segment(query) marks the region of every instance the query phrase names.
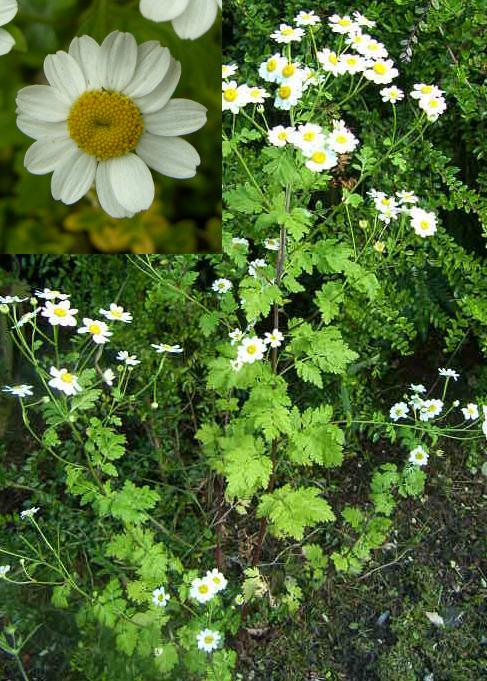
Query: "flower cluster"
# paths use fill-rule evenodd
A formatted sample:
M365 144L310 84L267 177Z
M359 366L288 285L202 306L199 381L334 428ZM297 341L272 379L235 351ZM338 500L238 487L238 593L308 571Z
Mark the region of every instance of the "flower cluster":
M266 332L264 338L256 336L244 337L244 333L239 329L236 329L229 333L232 345L238 342L240 343L237 349L237 358L231 361L231 366L235 371L239 371L244 364L252 364L263 359L268 347L273 348L280 347L284 338L283 334L276 328L271 332Z
M207 572L205 576L201 578L194 578L191 584L190 597L202 604L206 603L214 598L214 596L225 589L227 585L227 580L221 572L216 568ZM217 648L221 640L221 634L217 631L211 630L206 628L200 631L196 636L198 649L202 650L209 653Z
M405 214L409 216L411 226L416 234L422 238L432 236L437 230L437 220L436 215L432 212L427 211L415 205L419 200L415 194L409 191L404 190L397 192L395 196L388 196L383 192L372 189L367 194L372 198L375 207L378 212L378 218L386 224L396 220L401 214Z

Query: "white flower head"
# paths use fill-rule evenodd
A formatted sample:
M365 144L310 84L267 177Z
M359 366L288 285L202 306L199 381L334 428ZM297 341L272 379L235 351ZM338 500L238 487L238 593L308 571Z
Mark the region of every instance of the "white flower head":
M83 318L83 326L78 328L77 333L82 334L90 334L92 339L95 344L104 344L108 342L111 335L113 335L111 331L110 332L106 323L98 320L93 320L89 318Z
M428 400L424 400L420 408L420 412L419 417L421 421L428 421L434 418L440 414L443 409L443 402L438 399L432 399Z
M277 90L275 96L274 106L279 109L284 110L290 110L292 106L295 106L301 98L303 91L302 80L299 78L289 80L285 83L280 85Z
M402 418L405 418L409 412L409 406L404 402L398 402L393 405L390 409L390 417L394 422Z
M333 32L341 34L352 34L360 31L359 25L352 20L350 16L346 15L342 16L335 14L329 17L328 23L331 28Z
M230 280L223 278L219 278L213 282L212 286L212 290L220 294L225 294L233 288L233 284Z
M248 272L250 276L257 277L259 273L258 271L267 267L267 262L263 259L258 258L250 262L248 268Z
M351 75L358 73L362 73L369 65L369 61L362 56L349 53L342 53L338 58L338 65L339 73L343 74L347 73Z
M284 147L288 143L289 143L295 130L295 127L286 127L279 125L274 127L268 131L268 139L271 144L278 147Z
M204 603L212 599L216 593L216 587L213 581L207 577L201 578L194 578L191 584L190 596L196 600L200 603Z
M235 237L233 238L232 239L232 245L235 247L243 246L244 248L248 248L249 244L249 243L248 239L241 237Z
M388 84L400 74L394 66L392 60L388 59L378 59L369 68L365 70L364 74L365 78L377 84Z
M423 83L418 83L413 85L413 91L409 94L413 98L419 100L425 97L431 96L438 97L442 96L443 92L436 86Z
M51 367L50 374L53 378L49 381L48 385L64 393L68 396L71 396L81 392L82 389L79 383L76 375L72 374L65 368L58 369L54 367Z
M400 191L396 192L396 196L397 196L400 204L402 205L409 204L413 204L417 203L419 199L413 192L405 190Z
M313 26L321 22L320 18L316 15L314 11L304 11L302 9L294 19L296 25L301 27L304 26Z
M257 361L262 360L266 351L266 345L264 341L256 336L244 338L241 344L238 348L237 360L238 360L243 364L251 364Z
M33 386L24 384L19 384L21 385L7 386L3 387L2 390L4 392L9 393L13 396L17 397L22 398L33 395Z
M410 388L414 393L419 394L424 394L426 391L426 387L422 384L410 384Z
M31 518L38 513L39 509L39 507L31 507L31 508L21 511L20 515L21 519L26 519Z
M18 10L18 5L17 0L0 0L0 26L3 26L12 20L15 16ZM7 30L0 28L0 56L9 53L15 43L15 39L13 37Z
M444 113L447 107L446 101L443 96L428 95L419 99L419 107L426 113L428 120L433 122L437 120L440 115Z
M332 132L328 136L326 142L327 146L337 153L342 154L353 152L360 142L349 129L347 129L343 121L334 121L333 123L334 127Z
M277 82L282 66L288 61L280 53L276 53L268 57L265 61L260 64L258 71L260 77L268 82Z
M222 82L222 111L228 110L232 113L237 114L248 102L247 89L247 85L237 85L236 81L232 80L233 81L226 81Z
M35 296L39 298L52 301L57 299L61 300L65 300L70 297L70 294L66 294L62 293L57 290L52 290L48 288L44 288L43 290L35 290Z
M70 307L71 304L69 300L62 300L58 303L52 303L51 301L47 300L44 307L41 310L41 315L47 318L48 322L53 326L76 326L76 318L75 316L79 310Z
M166 592L164 587L162 586L155 589L152 593L152 603L159 607L165 607L170 599L170 595Z
M222 65L222 79L226 79L233 76L237 72L238 68L238 66L234 64L229 64L231 65Z
M0 296L0 304L5 305L9 305L23 302L27 300L27 298L21 298L17 296L11 296L7 295L9 296Z
M460 376L460 374L454 370L453 369L445 368L439 368L438 371L440 376L447 378L451 378L455 381L457 381Z
M328 147L324 147L313 150L315 151L306 151L302 154L308 158L305 164L308 169L314 172L321 172L332 168L337 165L338 159L335 151Z
M325 138L323 129L319 124L307 123L298 126L298 128L291 134L290 141L294 146L304 152L307 151L313 151L324 146Z
M33 319L41 312L41 308L36 308L33 310L25 314L19 319L17 323L12 326L12 328L20 328L29 322Z
M217 17L218 9L222 7L222 0L140 0L140 11L145 18L157 22L164 22L171 21L175 31L180 38L193 40L198 38L209 30Z
M278 238L266 238L264 242L264 247L268 250L274 251L278 251L280 247L280 239Z
M245 92L245 98L247 103L254 104L263 104L270 95L264 88L256 86L251 86L243 85Z
M376 26L376 22L367 18L359 12L358 11L354 11L352 15L355 22L357 24L360 26L364 26L369 27L371 28Z
M265 334L264 343L272 348L276 348L281 346L284 339L283 334L277 329L275 329L271 332L266 332Z
M321 66L324 71L332 73L334 76L338 76L342 70L342 66L340 62L339 58L335 52L327 48L317 52L317 57L319 62Z
M11 566L7 564L8 565L0 565L0 578L4 578L9 571L11 570Z
M101 45L89 36L74 37L68 52L60 51L44 60L44 72L50 85L33 85L21 89L17 94L18 128L37 141L27 150L24 163L28 171L37 174L53 173L51 187L52 197L69 205L81 199L94 184L101 207L113 218L129 217L150 207L154 198L154 183L149 167L168 177L183 179L194 177L200 158L195 149L181 137L202 127L206 121L206 107L189 100L171 98L180 78L181 66L172 57L168 49L151 40L138 46L133 35L116 31L109 34Z
M120 321L126 323L132 322L133 318L130 312L124 311L124 308L114 303L111 303L109 309L110 310L100 309L99 311L104 317L110 320L115 321Z
M465 407L461 409L465 420L475 420L479 418L479 411L478 406L474 403L468 403Z
M179 344L175 345L166 344L161 342L160 344L150 344L156 351L156 353L161 354L167 353L170 354L179 354L183 352L183 348Z
M418 236L425 238L434 234L437 230L437 222L435 214L432 212L428 212L420 208L414 206L408 211L411 218L411 225Z
M197 642L198 649L209 653L217 648L221 640L221 634L217 631L212 630L208 629L204 629L198 633L196 638Z
M227 334L231 340L231 344L232 346L239 342L243 339L244 335L244 333L238 328L237 328Z
M121 362L129 366L135 366L140 364L140 360L138 360L136 355L131 355L126 351L119 351L116 357L117 361Z
M361 39L358 39L358 35L351 44L358 52L367 58L377 60L384 60L388 58L388 53L383 43L380 42L368 35L364 34Z
M238 593L235 597L234 600L235 604L239 606L243 605L245 601L245 599L242 593Z
M394 104L398 101L401 101L404 97L404 92L396 86L392 84L392 86L384 88L380 90L380 94L383 102L386 102Z
M102 375L103 380L107 386L112 387L115 379L115 375L113 371L109 368L104 371Z
M283 44L288 44L292 42L300 42L305 32L302 28L296 28L288 25L282 22L278 30L274 31L270 36L275 42Z
M421 467L427 464L429 455L423 447L419 445L417 447L410 451L409 462Z
M228 581L220 571L215 567L212 571L207 571L206 576L212 583L213 581L214 588L217 593L225 589L227 585Z

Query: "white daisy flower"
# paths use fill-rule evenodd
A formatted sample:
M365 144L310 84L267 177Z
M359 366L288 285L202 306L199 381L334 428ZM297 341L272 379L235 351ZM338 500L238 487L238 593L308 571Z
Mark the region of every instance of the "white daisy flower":
M284 338L283 334L277 329L275 329L271 332L266 332L265 334L264 343L272 348L280 347Z
M212 290L220 294L223 294L231 290L233 286L232 282L230 280L223 278L219 278L213 282L212 286Z
M447 107L446 100L441 96L428 95L419 99L419 107L426 113L428 120L435 122L441 114L445 111Z
M400 205L409 204L414 204L418 202L418 197L411 191L402 190L395 193L398 198Z
M420 100L424 97L429 96L439 97L443 95L443 91L439 89L436 85L431 85L423 83L416 83L413 87L413 91L410 92L410 96L414 99Z
M425 238L434 234L437 230L437 222L435 214L432 212L428 212L420 208L413 207L408 211L411 218L411 225L418 236Z
M370 36L366 35L363 40L356 41L352 43L354 47L359 53L368 58L382 60L388 58L388 53L383 43L380 42Z
M339 58L335 52L327 48L317 52L317 58L321 66L324 71L332 73L334 76L338 76L341 72L342 68Z
M245 601L245 599L242 593L240 593L235 596L234 601L236 605L243 605Z
M69 300L63 300L58 303L53 303L47 299L45 306L41 310L41 315L47 318L48 322L53 326L76 326L77 321L75 316L79 310L70 307L71 304Z
M339 72L343 74L347 73L351 75L362 72L369 66L370 62L361 56L349 53L342 53L338 58L338 66Z
M212 571L207 571L206 576L211 582L212 580L216 593L225 589L227 585L227 580L221 572L215 567Z
M298 77L303 82L304 75L300 67L299 63L291 62L284 58L283 59L278 70L276 81L282 84L294 79Z
M124 308L114 303L113 302L110 306L109 310L101 309L98 311L109 320L120 321L126 323L132 322L133 318L130 312L124 311Z
M25 398L25 397L33 395L33 386L24 384L20 384L18 385L10 386L6 386L2 388L2 392L9 393L14 396L21 398Z
M109 330L107 324L104 322L87 318L83 318L83 326L78 328L77 333L82 334L90 334L94 343L97 344L104 344L109 342L109 337L114 334Z
M307 123L299 126L293 133L290 138L291 143L297 148L304 152L307 151L313 151L324 146L325 136L322 127L319 125L311 123Z
M38 513L39 509L39 507L31 507L31 508L21 511L20 515L21 519L31 518Z
M321 172L325 170L330 169L337 165L338 160L335 152L330 148L325 147L311 151L302 152L304 156L309 157L305 164L307 168L314 172Z
M271 144L278 147L282 147L286 145L290 141L293 134L296 128L290 127L286 127L279 125L274 127L268 131L268 139Z
M33 85L21 89L17 96L18 126L25 134L36 139L25 155L25 167L34 174L53 173L51 187L53 197L67 204L75 203L85 195L94 183L101 207L114 218L130 217L151 206L154 196L154 184L149 167L169 177L183 179L194 177L200 159L196 150L179 136L198 130L206 123L206 108L190 100L170 99L180 79L181 67L171 56L169 50L152 40L138 46L133 35L116 31L109 34L100 46L90 36L74 37L67 53L62 50L44 60L44 71L50 85Z
M270 98L270 94L263 88L255 86L250 86L244 85L243 87L246 89L245 96L247 103L260 104L264 103L266 98Z
M439 415L443 408L443 402L438 399L432 399L430 400L424 400L420 409L420 413L419 417L421 421L427 421Z
M302 95L303 90L302 87L302 81L298 78L280 85L276 93L274 105L277 108L283 110L288 110L293 106L297 104Z
M205 603L213 598L216 592L216 588L214 582L207 577L200 578L194 578L191 584L190 596L196 600L201 603Z
M113 371L110 369L108 369L103 372L102 377L103 381L110 387L112 387L115 379L115 375Z
M343 121L333 121L334 128L327 138L326 143L334 152L341 154L349 153L353 152L360 142L349 129L347 129Z
M258 270L267 267L267 262L263 259L255 259L249 263L248 269L248 273L250 276L257 277L258 275Z
M162 586L155 589L152 593L152 603L159 607L165 607L170 599L170 595L166 592L164 587Z
M438 370L440 376L448 378L452 378L456 382L460 376L460 374L454 370L453 369L443 368L439 368Z
M198 649L209 653L217 648L221 640L221 634L216 631L208 629L204 629L198 633L196 637Z
M376 22L367 18L359 12L358 11L354 11L352 15L355 22L357 24L360 26L366 26L371 28L375 26L376 26Z
M27 300L27 298L21 298L17 296L0 296L0 304L9 305L23 302Z
M69 298L71 294L66 294L62 293L57 290L52 290L48 288L44 288L43 290L35 290L35 296L39 298L52 301L56 299L65 300Z
M368 41L372 39L370 35L366 33L358 32L357 33L350 35L345 39L345 43L353 49L354 49L360 53L360 49L358 48L362 48Z
M333 32L341 34L348 34L353 33L358 31L358 27L356 23L347 15L343 16L339 16L338 14L331 15L328 20L328 23L331 28Z
M150 344L155 349L158 354L168 353L169 354L179 354L183 352L183 348L179 345L173 345L161 343L162 344Z
M18 12L18 5L16 0L0 0L0 26L3 26L12 20ZM0 28L0 55L5 55L10 51L15 43L15 40L9 32L2 28Z
M232 346L241 341L244 336L244 333L239 329L237 328L227 334L231 340L231 344Z
M246 363L250 364L263 359L266 349L266 345L263 340L255 336L248 338L244 338L238 349L237 359L242 363Z
M0 565L0 578L4 578L9 571L11 570L11 566L9 565Z
M270 36L275 42L284 44L288 44L292 42L300 42L305 32L302 28L295 28L284 23L281 23L279 29L272 33Z
M394 422L402 418L406 417L409 412L409 406L404 402L398 402L393 405L390 409L390 414L389 412L390 417Z
M50 367L50 374L53 378L49 381L48 385L64 393L68 396L74 395L82 390L81 386L79 385L77 376L68 372L67 368L58 369L54 367Z
M232 245L237 246L242 246L246 248L250 245L248 239L241 237L235 237L233 238L232 239Z
M423 466L427 464L429 455L422 446L418 446L410 451L409 462L414 464L418 466Z
M477 405L473 403L468 403L465 407L461 409L463 415L466 420L475 420L479 418L479 410Z
M396 86L394 85L380 90L380 94L383 102L386 102L394 104L398 101L401 101L404 97L404 92Z
M372 64L370 68L366 69L364 73L365 78L377 84L388 84L400 74L394 66L392 60L379 59Z
M258 70L259 76L263 79L268 82L277 82L281 68L288 61L280 53L276 53L271 55L267 60L261 63Z
M426 387L422 384L410 384L410 389L415 393L422 394L426 392Z
M117 361L125 363L128 366L135 366L141 363L140 360L138 360L136 355L131 355L126 351L119 351L116 357Z
M266 238L264 242L264 247L268 250L274 251L278 251L280 247L280 239L278 238Z
M226 79L232 76L237 72L238 68L239 67L235 64L232 64L228 65L222 65L222 79Z
M320 23L320 18L316 15L314 11L304 11L302 9L294 19L297 26L313 26Z
M228 110L235 114L236 114L248 103L246 86L242 85L238 86L236 81L224 81L222 84L222 111Z
M140 0L140 11L145 18L157 22L171 21L175 31L180 38L193 40L198 38L209 30L217 17L218 9L222 7L222 0Z

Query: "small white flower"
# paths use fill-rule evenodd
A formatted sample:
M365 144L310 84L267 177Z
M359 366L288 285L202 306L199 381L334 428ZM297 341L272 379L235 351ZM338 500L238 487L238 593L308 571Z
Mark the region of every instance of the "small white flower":
M393 405L390 409L390 417L394 422L402 418L406 417L409 412L409 406L404 402L398 402Z
M238 349L237 359L242 363L246 363L251 364L258 360L262 360L266 349L266 345L263 340L255 336L248 338L244 338Z
M113 334L109 330L107 324L104 322L87 318L83 318L83 326L78 328L77 333L82 334L90 334L92 339L95 344L104 344L109 342L109 337Z
M0 565L0 578L4 578L9 571L11 570L11 566L7 564L8 565Z
M420 409L419 417L421 421L427 421L439 415L443 408L443 402L438 399L433 399L429 400L424 400Z
M458 399L452 402L452 406L456 408L457 407L459 406L460 402Z
M152 593L152 600L153 604L159 607L165 607L170 599L170 595L166 592L164 587L162 586L155 589Z
M39 507L34 507L21 511L20 515L21 519L31 518L38 513L39 509Z
M358 25L347 15L343 16L339 16L338 14L334 14L328 18L328 23L331 28L333 32L341 34L349 34L354 33L359 31Z
M422 384L412 384L411 383L410 388L414 393L418 393L422 394L426 392L426 387Z
M222 111L228 110L235 114L236 114L248 103L246 87L242 86L243 85L238 86L236 81L224 81L222 84Z
M284 84L280 85L276 93L274 104L275 107L282 110L290 110L290 108L298 103L303 93L302 80L298 78L289 81Z
M214 582L207 577L200 578L194 578L191 584L190 596L196 600L201 603L205 603L213 598L216 592L216 588Z
M27 298L21 298L17 296L0 296L0 304L7 305L19 303L23 302L27 300Z
M460 375L459 373L452 369L443 368L439 368L438 370L441 377L451 378L455 381L457 381Z
M463 415L466 420L475 420L479 418L479 410L477 405L473 403L468 403L465 407L461 409Z
M212 286L212 290L220 294L223 294L231 290L233 286L232 282L230 280L223 278L219 278L213 282Z
M284 23L280 24L279 31L278 29L269 36L276 42L279 43L288 44L292 42L300 42L305 32L302 28L295 28Z
M443 95L443 91L434 85L430 85L423 83L418 83L413 85L413 91L409 94L413 98L419 100L425 97L430 96L439 97Z
M377 84L388 84L400 74L394 66L392 60L379 59L372 64L364 73L365 78Z
M112 386L115 379L115 375L111 368L105 370L102 375L103 381L110 387Z
M343 53L338 57L338 62L339 72L343 74L348 74L353 75L358 73L362 73L369 65L369 61L363 57L355 54L347 53Z
M375 26L376 26L376 22L367 18L359 12L358 11L354 11L352 15L356 24L360 26L366 26L371 28Z
M428 454L422 446L418 446L410 451L409 460L412 463L418 466L423 466L427 464L428 460Z
M334 129L327 138L327 146L337 153L342 154L353 152L359 143L359 140L355 137L351 131L347 129L343 121L334 121Z
M37 315L41 310L41 308L35 308L34 310L25 314L20 318L16 324L11 327L13 328L20 328L29 322L37 316Z
M254 278L258 276L258 270L266 267L267 265L266 261L263 259L255 259L249 263L248 269L248 273L249 275L254 277Z
M437 223L435 214L432 212L428 212L420 208L414 206L408 211L411 218L411 225L417 235L423 238L433 235L437 230Z
M398 198L400 205L409 204L414 204L418 202L418 198L412 191L402 190L395 193Z
M161 343L162 344L150 344L155 349L158 354L166 353L173 354L179 354L183 352L183 348L179 345L173 345Z
M303 125L299 125L297 129L291 134L290 141L294 146L304 152L307 151L313 151L324 146L325 138L322 127L319 125L311 123L307 123Z
M327 48L317 52L317 57L319 62L321 66L324 71L332 73L334 76L338 76L341 72L342 68L339 58L336 53Z
M312 26L317 24L321 21L319 17L312 11L305 11L301 10L295 18L294 20L297 26Z
M314 172L321 172L332 168L337 165L338 160L335 152L330 148L324 147L311 151L302 152L304 156L309 157L305 164L308 169Z
M267 60L261 63L258 70L259 76L263 79L268 82L277 82L282 67L287 61L280 53L276 53L267 58Z
M234 601L236 605L243 605L245 601L244 595L240 593L235 596Z
M283 334L277 329L275 329L270 333L266 331L265 336L264 343L272 348L280 347L284 338Z
M131 323L133 318L130 312L124 311L124 308L114 303L113 302L110 306L109 310L101 309L100 308L99 312L108 319L114 321L120 321L126 323Z
M175 31L180 38L194 40L208 31L213 24L217 16L218 8L222 8L222 0L179 0L175 1L147 0L140 0L140 12L145 18L157 22L171 21Z
M237 72L238 68L239 67L235 64L232 64L228 65L222 65L222 79L226 79L232 76Z
M271 144L278 147L282 147L286 145L291 140L292 136L296 129L292 127L286 127L279 125L274 127L268 131L268 139Z
M239 246L243 246L244 248L248 248L249 244L249 242L246 238L240 237L236 237L232 238L232 245L237 247Z
M47 318L48 322L53 326L76 326L76 319L75 315L77 314L78 310L70 307L71 304L69 300L63 300L58 303L53 303L47 299L45 306L41 309L41 315Z
M264 88L255 86L247 86L245 85L241 87L246 87L245 96L247 103L263 104L270 95Z
M440 115L443 114L447 107L446 100L441 96L436 96L431 95L423 97L419 100L419 107L426 113L428 120L433 122L437 120Z
M33 395L32 391L34 386L23 384L18 385L10 386L5 386L2 391L10 394L17 397L22 398Z
M221 591L225 589L227 585L227 580L221 572L215 567L212 571L207 571L206 576L214 585L215 593Z
M69 298L71 294L66 294L62 293L57 290L52 290L48 288L44 288L43 290L35 290L35 295L39 298L52 301L56 299L65 300Z
M394 104L398 101L401 101L404 97L404 92L396 86L394 85L380 90L380 94L383 102L386 102Z
M280 247L280 239L276 238L266 238L264 242L264 247L268 250L274 251L278 251Z
M244 333L239 329L237 328L228 334L231 340L231 344L232 346L241 341L244 336Z
M244 363L238 358L230 360L230 365L232 369L236 372L240 371Z
M220 643L221 637L220 633L216 631L208 629L204 629L197 634L197 643L198 649L202 650L209 653L216 649Z
M135 366L140 364L140 360L138 360L136 355L131 355L126 351L119 351L116 357L117 361L125 363L128 366Z
M67 368L58 369L54 367L51 367L50 374L53 378L49 381L48 385L63 392L68 396L74 395L82 390L82 389L78 382L77 376L68 372Z
M358 35L351 44L359 53L368 58L380 60L387 59L388 55L387 49L385 48L384 44L378 41L367 34L363 34L362 39L358 40Z

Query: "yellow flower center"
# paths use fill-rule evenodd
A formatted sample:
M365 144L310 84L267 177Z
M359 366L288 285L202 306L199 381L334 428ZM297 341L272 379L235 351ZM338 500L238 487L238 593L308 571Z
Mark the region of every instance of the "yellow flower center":
M369 43L368 48L371 51L377 51L379 46L378 45L378 44L374 42L370 42L372 43Z
M67 316L67 311L63 308L54 308L54 314L58 317L62 317L60 318Z
M357 58L355 57L349 57L346 59L346 63L350 66L354 66L357 62Z
M294 30L293 28L289 27L287 27L281 31L281 34L284 36L289 36L293 34Z
M215 638L211 635L206 635L204 639L205 644L209 645L213 643L214 639Z
M387 69L387 67L381 62L379 62L374 64L373 69L376 73L380 75L384 75L386 73Z
M428 229L430 225L429 226L429 222L425 220L421 220L423 221L420 221L420 228L424 230Z
M351 23L350 19L342 18L338 21L338 24L345 27L345 26L349 26Z
M309 131L303 134L303 140L309 142L313 141L315 139L316 135L316 133L312 131Z
M267 63L267 71L270 72L274 71L276 68L277 67L277 63L276 59L269 59Z
M60 376L61 380L62 381L68 384L71 384L73 381L73 375L67 372L65 373L64 373Z
M101 90L94 90L83 93L76 101L71 108L68 119L68 129L71 137L82 151L100 160L104 160L125 155L136 147L144 127L142 114L132 100L126 96L116 92Z
M282 75L285 77L291 77L295 72L296 68L294 64L287 64L282 70Z
M287 140L287 133L284 131L282 131L278 133L278 139L281 140Z
M338 59L335 53L330 53L329 58L329 62L336 65L338 63Z
M389 206L391 200L387 198L383 198L382 200L381 198L381 204L385 206Z
M423 94L427 94L431 93L432 89L433 89L431 85L423 85L420 89L421 93Z
M116 310L112 310L111 313L113 317L120 318L122 317L122 311L118 309L114 309Z
M250 90L250 96L255 99L259 98L260 94L260 89L256 87Z
M429 106L432 108L437 108L439 103L438 104L438 100L432 99L431 101L430 99Z
M247 354L252 355L256 354L257 350L257 348L255 344L251 344L247 346Z
M223 97L226 101L231 102L235 101L238 95L237 89L233 88L229 88L224 91L223 96Z
M343 144L347 142L347 136L342 133L341 133L336 136L335 141L339 144Z
M98 324L94 323L95 324L92 324L88 327L91 334L98 334L101 332L101 328Z
M281 86L279 89L278 93L281 99L286 99L290 97L291 93L292 92L290 87L288 86Z
M325 162L327 157L325 152L321 151L315 151L311 157L312 161L318 164L321 164Z
M205 584L201 584L198 588L199 593L204 594L205 594L209 592L209 587Z

